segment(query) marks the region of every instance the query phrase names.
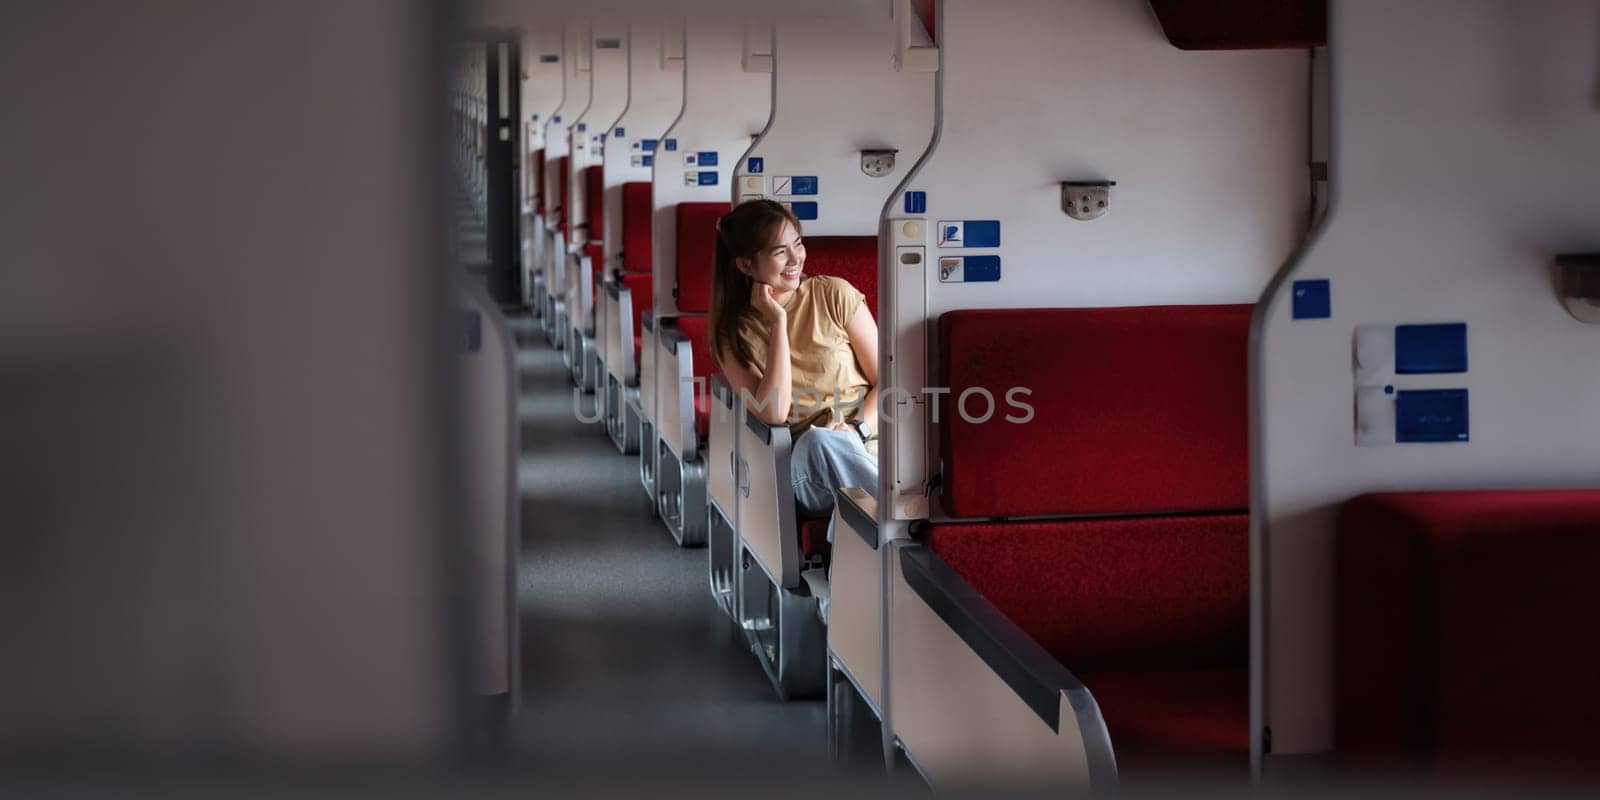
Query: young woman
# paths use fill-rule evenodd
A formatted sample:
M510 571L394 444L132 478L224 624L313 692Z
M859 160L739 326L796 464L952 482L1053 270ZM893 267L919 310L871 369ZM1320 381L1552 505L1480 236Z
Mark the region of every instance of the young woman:
M795 502L806 516L830 515L837 488L856 485L877 496L878 329L862 293L842 278L803 275L806 255L799 221L787 208L768 199L743 202L719 220L710 333L712 351L729 384L746 398L747 407L770 424L788 423L793 437L792 473Z

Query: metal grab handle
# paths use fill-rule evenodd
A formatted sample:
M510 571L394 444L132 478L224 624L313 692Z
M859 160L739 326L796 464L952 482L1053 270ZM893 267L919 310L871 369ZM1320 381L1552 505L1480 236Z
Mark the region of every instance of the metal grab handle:
M735 478L738 482L738 487L743 497L748 498L750 489L748 463L743 459L739 459L739 466L742 471L743 478Z

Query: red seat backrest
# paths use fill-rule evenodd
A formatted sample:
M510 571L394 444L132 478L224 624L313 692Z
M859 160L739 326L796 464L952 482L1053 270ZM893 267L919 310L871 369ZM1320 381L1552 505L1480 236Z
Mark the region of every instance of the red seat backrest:
M716 237L716 225L721 216L727 213L731 206L725 202L680 202L676 209L676 271L675 294L679 311L686 313L706 313L710 308Z
M534 192L536 196L536 213L543 215L546 209L544 188L545 170L544 148L539 148L533 157L535 177Z
M558 166L557 170L560 183L558 190L559 205L558 209L560 225L563 232L568 230L570 202L570 190L571 186L570 161L569 156L560 156L558 160Z
M588 239L591 241L604 242L604 185L603 166L595 165L585 168L586 198L586 207L588 230Z
M622 220L622 243L623 269L627 271L650 271L653 263L652 252L653 183L646 181L623 183Z
M1248 503L1247 440L1247 355L1251 305L961 310L940 317L940 376L951 392L940 400L940 444L944 467L943 508L952 517L969 518L1242 510ZM981 418L989 408L979 389L993 397L993 415L983 422L966 421L957 407L963 394L972 391L964 407L973 418ZM1008 396L1033 408L1032 415L1009 401Z
M676 324L680 333L690 341L692 350L693 364L693 376L698 377L706 377L718 372L713 359L709 341L709 316L683 316L677 318Z
M621 273L622 285L629 290L631 298L632 332L635 336L639 336L642 330L641 321L642 314L652 308L652 273Z
M1600 715L1600 692L1593 675L1600 648L1588 631L1600 602L1600 489L1558 490L1389 492L1358 496L1340 508L1336 552L1336 640L1335 745L1346 756L1412 761L1448 769L1514 766L1547 772L1577 768L1593 776L1600 765L1592 727Z
M806 253L805 273L809 275L823 275L842 278L866 295L865 305L877 319L878 271L878 243L876 236L809 236L804 238Z
M593 296L598 297L600 279L604 272L604 243L591 241L585 245L585 252L590 261L590 274L592 291L597 293Z

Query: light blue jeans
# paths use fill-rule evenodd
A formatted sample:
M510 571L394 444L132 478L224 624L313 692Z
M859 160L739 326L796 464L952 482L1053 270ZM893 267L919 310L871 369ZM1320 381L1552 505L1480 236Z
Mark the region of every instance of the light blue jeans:
M829 516L828 540L832 543L834 535L831 517L835 504L835 490L845 487L860 487L876 498L878 490L878 462L876 457L868 453L859 436L853 431L840 431L821 428L810 428L793 443L791 458L791 475L797 509L805 516L816 517Z

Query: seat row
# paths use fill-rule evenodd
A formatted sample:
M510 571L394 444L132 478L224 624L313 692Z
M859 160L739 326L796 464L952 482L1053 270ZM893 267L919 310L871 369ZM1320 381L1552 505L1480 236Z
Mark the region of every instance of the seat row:
M1333 159L1318 119L1371 148L1362 98L1390 109L1395 82L1347 66L1342 107L1330 106L1323 4L1216 4L1210 17L1186 4L1105 0L1067 14L1044 0L1000 11L977 0L897 4L882 38L901 76L942 70L938 133L894 149L837 147L862 160L836 172L827 127L776 113L790 97L810 103L839 79L806 58L843 61L819 22L776 22L771 51L749 36L695 39L698 21L684 24L685 112L638 149L656 157L649 181L608 181L608 169L534 151L529 206L548 250L535 279L535 310L617 449L634 454L649 507L680 546L707 546L708 585L784 699L825 695L836 753L860 751L847 716L865 712L879 723L884 758L906 760L934 785L1047 782L1097 786L1178 772L1242 780L1316 752L1436 765L1515 755L1541 761L1587 754L1575 729L1600 703L1567 669L1561 633L1592 594L1577 576L1597 555L1587 532L1600 517L1594 490L1539 491L1572 480L1560 458L1541 480L1513 480L1466 445L1466 324L1460 325L1460 367L1435 365L1420 384L1399 323L1442 313L1401 285L1373 294L1390 229L1372 217L1324 214L1335 177L1346 192L1391 190L1354 148ZM842 276L864 292L884 331L881 485L841 488L832 522L798 516L789 479L790 429L759 420L716 371L706 336L717 221L734 203L759 195L787 201L807 223L807 274ZM763 57L786 65L773 78L771 122L753 144L703 151L683 131L708 62L730 84L760 72ZM1333 4L1347 58L1407 64L1416 54L1373 32L1398 23L1421 41L1457 42L1461 31L1395 22L1381 9ZM796 175L826 188L885 159L901 181L890 190L864 183L867 211L832 219L831 195L794 193ZM1082 86L1038 80L1112 57L1145 94L1091 95L1101 114L1081 116ZM996 158L993 127L1062 131L1062 140ZM1441 483L1421 478L1416 465L1450 473L1457 462L1483 464ZM996 86L1032 88L1028 108L996 100ZM709 172L721 198L679 191ZM1370 448L1362 425L1393 431L1387 450ZM1594 124L1561 112L1545 122L1563 130ZM843 101L829 123L846 129L859 111ZM1564 253L1583 241L1568 231L1543 246ZM1573 725L1538 724L1564 702ZM1225 234L1216 226L1218 192L1230 197ZM733 142L747 135L743 124L712 119ZM1328 284L1343 275L1346 294L1334 310ZM1459 119L1445 115L1431 129L1459 131ZM1436 489L1501 486L1471 495Z

